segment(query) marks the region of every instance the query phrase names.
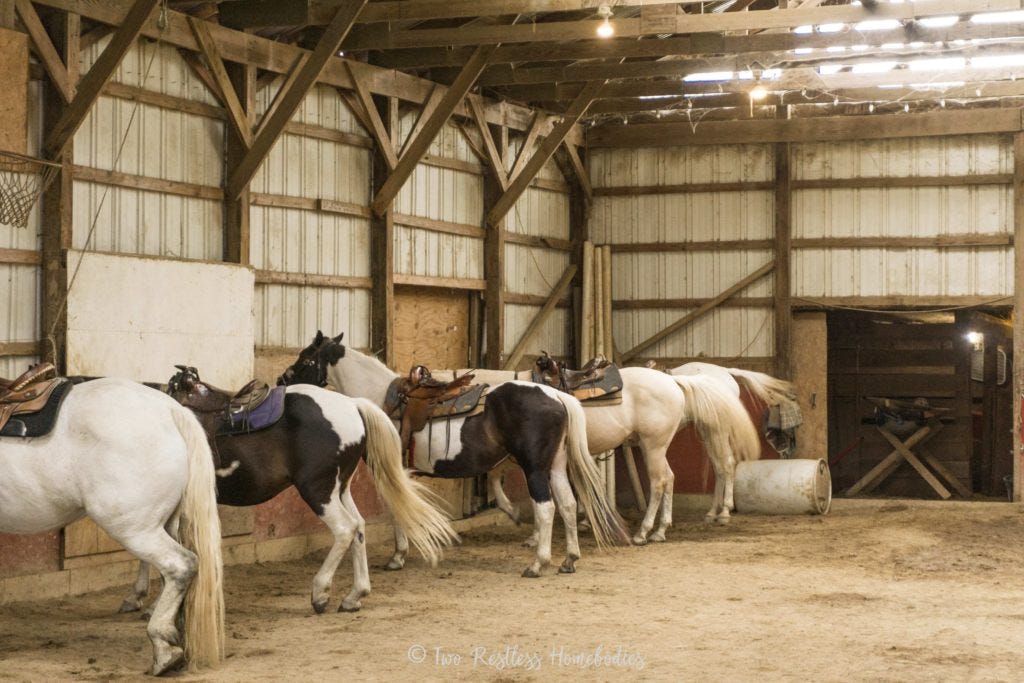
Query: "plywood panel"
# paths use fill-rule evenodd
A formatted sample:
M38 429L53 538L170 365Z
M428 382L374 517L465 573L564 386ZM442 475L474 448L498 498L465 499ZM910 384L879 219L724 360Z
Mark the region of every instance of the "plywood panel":
M824 313L806 313L794 316L793 323L791 355L792 380L796 388L798 399L804 420L797 433L797 458L828 458L828 416L827 411L828 399L827 382L828 370L826 317Z
M419 287L395 287L394 341L395 347L395 367L400 372L405 372L413 365L424 365L430 368L459 368L468 366L468 322L469 296L465 291Z
M28 35L0 28L0 63L3 67L0 71L0 90L4 95L0 100L0 149L25 154L27 131L28 56Z

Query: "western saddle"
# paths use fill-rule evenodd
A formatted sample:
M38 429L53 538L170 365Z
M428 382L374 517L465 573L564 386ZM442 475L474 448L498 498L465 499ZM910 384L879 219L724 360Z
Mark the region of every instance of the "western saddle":
M409 450L412 461L412 438L415 433L423 429L431 418L449 416L463 412L457 405L458 399L476 390L480 393L486 385L470 385L475 375L471 373L467 373L448 382L436 380L425 366L418 365L412 367L408 376L395 379L389 388L384 407L385 414L401 420L400 434L403 450Z
M52 363L40 363L31 367L24 374L13 380L0 379L0 431L6 425L12 416L38 412L45 407L53 391L64 379L57 377L46 379L46 375L56 372Z
M557 362L545 350L536 362L542 382L568 393L573 393L585 384L594 384L600 382L613 364L603 356L599 355L589 361L580 370L572 370Z

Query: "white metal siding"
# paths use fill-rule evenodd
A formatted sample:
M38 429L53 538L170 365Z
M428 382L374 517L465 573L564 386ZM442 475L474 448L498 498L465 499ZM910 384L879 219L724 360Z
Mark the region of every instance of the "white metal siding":
M222 181L223 123L215 119L101 95L75 136L74 155L77 165L160 179L220 188ZM74 184L73 246L97 250L198 259L219 259L222 252L222 207L220 201L109 186L77 180ZM173 47L158 43L136 42L112 78L113 81L209 104L217 103L195 77ZM83 52L82 69L86 72L108 43L105 38Z
M816 189L795 190L793 202L793 238L840 237L929 237L958 234L1001 235L1012 234L1013 212L1012 186L1002 185L900 188ZM908 296L1011 295L1013 290L1013 250L1010 246L977 248L801 249L793 252L794 295L812 298L830 296ZM913 176L1012 174L1012 143L1008 136L989 135L794 145L793 173L796 179L894 178Z
M346 344L356 348L369 348L370 292L366 290L308 287L288 285L257 285L254 302L256 345L294 348L307 346L318 328L333 334L344 332Z
M598 244L622 244L772 239L774 231L774 197L771 189L736 192L667 193L632 196L599 196L595 199L590 226L591 239ZM773 180L773 158L771 145L735 145L714 147L673 147L626 150L594 150L589 161L594 187L640 186L741 182L764 182ZM614 253L612 257L613 300L713 298L772 259L772 252L764 249L736 249L719 251ZM770 307L746 308L718 307L656 345L642 351L643 356L688 357L702 354L713 357L766 356L773 355L773 315ZM617 308L613 314L613 335L618 349L627 350L685 316L692 309L662 308L633 310ZM773 280L767 276L738 293L737 298L771 297Z

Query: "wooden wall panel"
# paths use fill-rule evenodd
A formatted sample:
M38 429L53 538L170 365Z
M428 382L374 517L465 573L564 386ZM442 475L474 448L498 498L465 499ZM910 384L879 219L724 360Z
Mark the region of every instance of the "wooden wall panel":
M827 409L829 397L827 383L828 372L826 315L822 313L802 313L794 316L793 321L790 367L804 421L797 431L797 445L796 458L828 458L828 418Z
M28 58L28 38L26 34L0 28L0 77L0 92L5 93L0 100L0 149L21 153L26 153L27 129Z
M469 363L468 339L469 295L462 290L422 287L396 286L394 321L395 369L401 373L405 372L413 365L424 365L430 368L446 369L467 367Z

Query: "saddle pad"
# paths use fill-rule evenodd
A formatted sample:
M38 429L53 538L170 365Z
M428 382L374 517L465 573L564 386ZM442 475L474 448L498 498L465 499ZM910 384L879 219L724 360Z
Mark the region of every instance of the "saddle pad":
M602 395L589 398L581 398L577 394L575 397L580 400L584 408L591 407L609 406L621 404L623 400L621 391L611 394Z
M0 432L0 436L9 437L35 437L47 435L53 428L61 405L64 399L73 387L73 383L63 378L54 388L42 410L32 413L14 414Z
M586 381L572 391L573 396L582 402L588 402L622 392L623 384L618 367L614 364L606 367L602 376L594 381ZM537 383L545 383L542 374L534 370L531 380Z
M455 397L434 406L429 419L434 419L457 416L472 412L481 404L486 392L489 388L489 384L479 384L470 386L467 391ZM395 409L391 412L390 417L397 420L402 418L406 404L399 399L399 383L395 382L389 386L384 405L396 405Z
M233 435L244 434L268 428L272 426L282 418L285 405L286 386L274 387L262 402L252 410L244 410L232 413L219 424L216 435Z

